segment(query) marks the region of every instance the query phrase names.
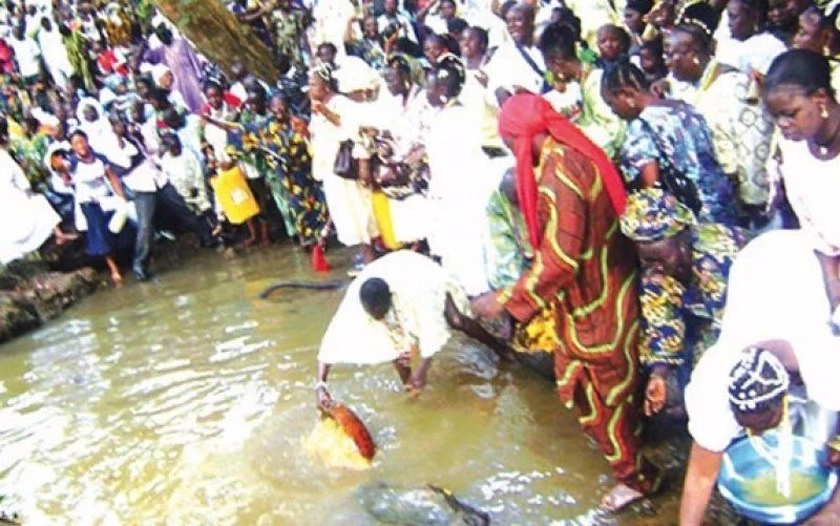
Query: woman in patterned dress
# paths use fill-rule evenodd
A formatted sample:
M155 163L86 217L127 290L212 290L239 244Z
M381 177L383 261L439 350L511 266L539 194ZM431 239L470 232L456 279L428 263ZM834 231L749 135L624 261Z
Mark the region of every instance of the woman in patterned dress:
M272 97L269 106L272 117L269 121L267 134L262 145L267 154L267 164L274 169L267 177L276 179L284 188L292 220L301 246L308 247L321 240L321 234L328 221L327 210L322 187L312 176L312 159L307 138L308 132L305 122L289 114L288 106L284 98L280 95Z
M605 74L602 83L602 95L617 115L630 122L620 154L620 166L628 189L633 190L649 187L665 187L693 212L699 221L734 225L737 219L733 184L723 171L716 157L711 133L703 117L691 106L684 102L660 100L649 91L649 86L642 71L630 63L621 63Z

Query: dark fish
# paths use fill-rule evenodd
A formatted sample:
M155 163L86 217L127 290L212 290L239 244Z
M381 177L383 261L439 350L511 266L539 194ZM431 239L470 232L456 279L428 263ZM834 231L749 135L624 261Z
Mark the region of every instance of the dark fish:
M411 489L399 488L381 482L362 486L357 491L357 497L367 512L379 521L384 523L415 526L453 526L457 525L476 526L486 526L490 524L490 518L487 513L465 502L444 489L430 484L423 487Z
M264 299L274 292L281 289L288 288L292 288L314 290L331 290L340 288L349 282L345 280L309 281L301 280L288 280L275 283L267 287L259 294L259 298Z

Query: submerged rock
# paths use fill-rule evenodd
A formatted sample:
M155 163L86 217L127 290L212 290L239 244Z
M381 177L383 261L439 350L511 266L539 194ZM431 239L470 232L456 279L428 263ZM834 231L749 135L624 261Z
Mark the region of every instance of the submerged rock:
M444 489L431 485L410 489L395 487L381 482L363 486L357 490L357 498L368 513L381 522L390 524L442 526L451 525L484 526L490 524L489 514L468 504Z

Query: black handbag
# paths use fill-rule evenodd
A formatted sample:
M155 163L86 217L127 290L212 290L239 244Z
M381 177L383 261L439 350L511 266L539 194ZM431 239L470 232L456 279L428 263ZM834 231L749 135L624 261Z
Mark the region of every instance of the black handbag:
M659 183L657 186L675 196L677 200L688 208L698 217L702 209L702 203L695 183L690 179L675 166L667 154L666 150L660 142L659 136L650 124L643 119L640 119L642 125L650 136L659 154Z
M359 179L359 172L358 161L353 158L354 141L349 139L341 142L334 162L333 172L338 176L346 179L355 180Z

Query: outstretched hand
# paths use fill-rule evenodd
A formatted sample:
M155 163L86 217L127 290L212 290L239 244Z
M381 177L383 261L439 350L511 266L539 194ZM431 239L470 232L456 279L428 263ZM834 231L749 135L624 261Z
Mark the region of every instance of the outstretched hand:
M488 292L477 297L471 301L471 308L476 316L488 320L493 320L498 318L504 311L504 307L498 298L498 292Z
M649 417L659 413L663 408L667 400L666 380L660 375L650 375L645 392L644 411L645 415Z

